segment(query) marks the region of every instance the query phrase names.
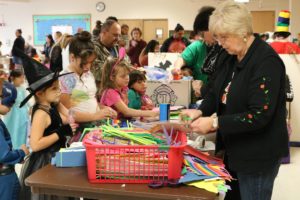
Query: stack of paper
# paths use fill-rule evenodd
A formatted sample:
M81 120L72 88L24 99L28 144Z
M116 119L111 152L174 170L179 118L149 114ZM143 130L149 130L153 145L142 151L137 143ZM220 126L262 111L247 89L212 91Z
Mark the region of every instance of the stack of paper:
M184 157L184 163L186 168L186 172L178 182L183 183L196 187L201 188L214 193L226 193L230 187L226 185L225 179L231 182L232 178L226 169L222 161L219 159L197 151L190 148L192 147L185 148L187 154Z

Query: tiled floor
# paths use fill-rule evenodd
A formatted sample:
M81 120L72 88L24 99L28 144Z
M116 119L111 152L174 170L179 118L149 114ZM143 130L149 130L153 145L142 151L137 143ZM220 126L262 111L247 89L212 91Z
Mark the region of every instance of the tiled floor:
M274 187L272 200L299 200L300 198L300 148L298 147L296 148L291 148L291 163L289 164L281 165L278 176L276 178Z

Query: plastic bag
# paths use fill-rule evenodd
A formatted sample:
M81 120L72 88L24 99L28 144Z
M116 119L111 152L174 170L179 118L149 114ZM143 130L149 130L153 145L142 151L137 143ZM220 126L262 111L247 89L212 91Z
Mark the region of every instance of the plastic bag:
M168 71L155 67L149 66L145 66L144 68L146 72L147 79L150 80L169 80L170 74Z

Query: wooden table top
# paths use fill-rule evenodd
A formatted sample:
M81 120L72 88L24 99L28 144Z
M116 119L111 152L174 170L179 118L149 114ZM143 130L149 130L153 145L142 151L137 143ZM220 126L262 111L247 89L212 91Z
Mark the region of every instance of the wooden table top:
M183 186L176 188L165 187L157 189L152 189L147 186L147 184L125 184L125 186L122 184L92 184L88 182L87 175L87 171L85 167L65 168L57 168L51 165L48 165L34 173L26 179L26 185L30 186L33 193L48 194L53 194L61 196L77 197L92 198L96 199L101 197L101 199L110 200L118 199L127 200L132 200L141 199L145 200L156 199L188 200L216 200L216 195L207 191L193 187Z

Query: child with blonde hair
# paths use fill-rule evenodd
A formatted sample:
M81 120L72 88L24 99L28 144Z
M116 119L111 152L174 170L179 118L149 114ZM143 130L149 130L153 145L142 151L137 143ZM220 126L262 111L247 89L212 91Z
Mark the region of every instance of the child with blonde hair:
M158 112L154 111L146 110L139 110L133 109L128 107L128 95L127 97L129 78L130 64L123 60L122 55L126 53L121 53L123 48L121 48L119 55L120 55L120 59L109 57L104 64L101 83L100 96L101 94L100 104L111 107L118 112L118 118L135 117L153 117L158 116Z

